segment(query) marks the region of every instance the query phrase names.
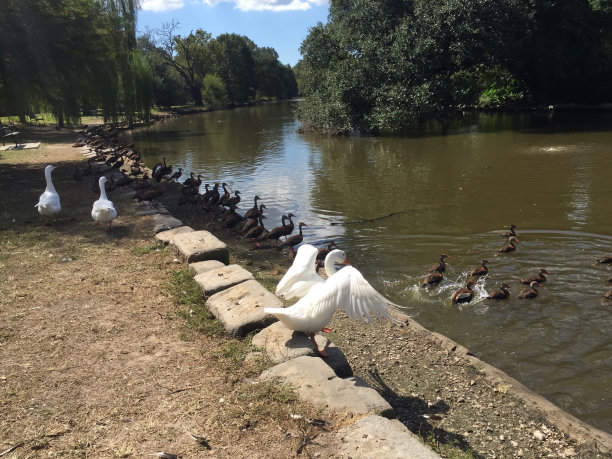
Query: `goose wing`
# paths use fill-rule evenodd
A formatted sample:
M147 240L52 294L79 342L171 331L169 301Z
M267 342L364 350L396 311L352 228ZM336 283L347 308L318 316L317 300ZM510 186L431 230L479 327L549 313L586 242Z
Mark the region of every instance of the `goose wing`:
M387 320L394 323L399 323L403 315L399 311L395 305L374 289L361 274L358 270L348 265L332 276L321 286L311 290L301 301L308 299L313 310L313 315L324 315L339 308L344 310L351 319L357 319L363 322L374 322L378 320Z
M304 244L298 250L294 262L278 284L276 290L276 294L283 296L289 299L295 296L304 296L308 291L308 283L317 282L321 282L322 278L316 274L315 267L315 260L318 253L318 249L312 245ZM298 288L291 292L291 296L287 296L292 288L299 282ZM296 295L296 291L300 293L304 291L301 295Z

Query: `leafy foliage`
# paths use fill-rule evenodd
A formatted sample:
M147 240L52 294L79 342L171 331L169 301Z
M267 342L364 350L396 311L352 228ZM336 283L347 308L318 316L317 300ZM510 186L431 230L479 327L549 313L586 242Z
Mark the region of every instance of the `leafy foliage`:
M0 100L6 112L23 116L44 107L50 109L61 126L66 122L76 122L80 117L81 106L101 106L106 120L117 121L120 111L132 123L137 113L146 118L150 110L150 96L146 93L150 83L145 63L137 57L135 46L135 5L133 0L51 0L43 2L34 0L6 0L0 18L0 28L3 32L0 42Z
M311 28L301 47L303 59L298 65L299 91L307 97L297 110L304 127L327 133L397 133L421 119L442 116L458 105L499 106L531 103L544 104L575 100L591 102L612 96L612 90L604 82L612 76L610 28L603 25L612 18L610 10L600 5L595 9L585 0L564 1L563 7L551 0L331 0L328 22Z
M297 84L291 68L283 65L278 61L278 55L273 48L259 48L256 44L246 37L235 34L222 34L214 38L208 33L199 29L185 37L173 34L178 24L174 22L169 24L164 24L161 28L142 37L140 43L150 62L158 63L162 61L164 65L152 65L154 73L154 81L168 81L168 68L173 69L182 79L194 104L215 107L230 104L243 104L266 98L289 98L297 95ZM166 91L161 94L165 96L170 94Z

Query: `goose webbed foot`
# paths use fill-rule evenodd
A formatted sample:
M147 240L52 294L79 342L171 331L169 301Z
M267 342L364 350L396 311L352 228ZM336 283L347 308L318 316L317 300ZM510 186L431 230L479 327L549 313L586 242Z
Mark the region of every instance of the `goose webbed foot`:
M308 335L310 339L313 343L318 354L322 357L327 357L329 356L325 351L318 348L318 344L316 343L315 336L314 332L310 332Z
M334 331L332 328L327 327L323 327L321 330L321 332L326 333L330 333Z

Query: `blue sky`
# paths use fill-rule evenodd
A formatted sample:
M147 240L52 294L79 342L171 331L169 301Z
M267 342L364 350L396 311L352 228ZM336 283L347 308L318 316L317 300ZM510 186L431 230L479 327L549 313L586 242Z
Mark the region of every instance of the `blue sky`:
M178 19L179 25L176 33L186 37L192 30L200 28L210 33L215 37L224 33L234 33L248 37L260 47L272 47L278 52L280 62L294 66L301 57L299 53L299 47L308 33L309 28L314 26L319 22L326 23L329 7L328 0L141 0L141 8L137 14L137 29L139 34L144 32L147 27L151 29L158 28L163 23Z

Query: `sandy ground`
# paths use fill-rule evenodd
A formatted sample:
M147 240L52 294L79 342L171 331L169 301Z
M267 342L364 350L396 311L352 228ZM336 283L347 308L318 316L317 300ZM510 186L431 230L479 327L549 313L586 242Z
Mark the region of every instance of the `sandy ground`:
M72 146L79 134L46 127L29 131L32 141L44 141L40 149L0 152L0 194L5 200L0 211L0 396L0 454L16 446L6 457L92 456L97 457L145 457L163 450L184 457L334 457L326 446L329 433L349 422L343 414L327 413L299 402L288 388L278 384L265 385L255 380L262 366L242 362L247 343L217 333L198 333L187 318L197 313L192 306L180 306L168 285L184 267L169 250L156 247L148 217L135 217L131 210L132 202L110 192L120 214L110 232L91 224L90 208L96 198L89 180L74 181L74 164L85 165L79 149ZM355 372L376 387L395 408L399 419L445 457L611 457L608 444L579 422L525 400L522 388L461 353L460 349L411 323L404 327L364 326L338 314L334 319L332 339L345 352ZM242 264L271 289L291 263L290 254L270 247L254 250L252 245L225 229L210 215L177 204L180 193L170 185L161 200L176 216L195 228L208 228L229 244L232 260ZM47 228L33 207L44 188L43 169L49 162L59 167L52 173L62 201L61 219ZM322 429L290 417L293 412L326 420Z

